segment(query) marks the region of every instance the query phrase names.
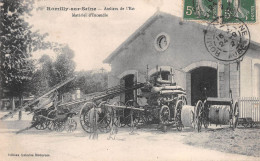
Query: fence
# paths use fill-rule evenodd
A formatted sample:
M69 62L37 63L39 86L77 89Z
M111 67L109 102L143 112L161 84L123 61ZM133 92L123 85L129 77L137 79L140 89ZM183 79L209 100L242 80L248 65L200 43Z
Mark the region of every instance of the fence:
M260 98L258 97L242 97L241 99L240 97L239 104L239 117L241 118L250 117L256 122L260 122Z

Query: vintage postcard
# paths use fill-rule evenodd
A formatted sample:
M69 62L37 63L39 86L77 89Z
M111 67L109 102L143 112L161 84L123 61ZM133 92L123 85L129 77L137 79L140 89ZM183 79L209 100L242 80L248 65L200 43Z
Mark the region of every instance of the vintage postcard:
M260 161L260 19L259 14L260 0L61 0L0 0L1 13L0 18L0 133L0 161L150 161L180 161L184 160L199 161L203 160L220 161Z

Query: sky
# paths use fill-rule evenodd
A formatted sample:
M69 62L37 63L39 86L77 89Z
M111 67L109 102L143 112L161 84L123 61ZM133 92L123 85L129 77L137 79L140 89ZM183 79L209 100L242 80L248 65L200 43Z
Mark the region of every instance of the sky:
M76 62L76 70L89 70L105 68L105 69L110 70L109 64L103 64L103 60L108 56L122 43L139 27L158 10L180 17L182 17L183 11L182 0L36 0L35 9L32 13L33 17L30 17L29 22L34 26L33 29L38 30L42 33L48 33L49 35L46 40L68 44L69 46L75 53L74 61ZM254 24L248 24L252 40L260 43L260 24L258 22ZM76 8L86 7L96 8L96 11L48 11L46 7L57 8L63 7ZM99 14L107 13L109 17L72 17L72 13L94 13ZM43 54L48 54L55 58L55 55L49 51L42 51L34 54L35 58L39 58ZM124 10L103 11L105 7L110 8L108 7L118 8L122 7L126 9ZM260 0L256 0L257 8L260 6ZM133 10L126 10L128 6L135 9ZM260 20L258 13L257 17L257 21Z

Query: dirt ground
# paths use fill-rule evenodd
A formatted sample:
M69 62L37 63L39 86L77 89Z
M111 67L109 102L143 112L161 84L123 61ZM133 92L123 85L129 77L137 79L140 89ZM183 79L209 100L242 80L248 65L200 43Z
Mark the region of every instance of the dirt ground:
M238 127L237 129L233 130L231 129L226 126L223 128L205 130L200 133L192 133L187 136L184 138L184 142L189 145L193 145L199 147L204 147L224 152L234 153L246 155L251 156L260 157L260 130L259 126L254 128L250 128Z
M31 129L20 134L15 134L16 131L29 125L31 117L27 115L23 115L23 121L18 121L16 117L0 122L0 161L17 161L24 160L28 161L49 160L58 161L56 160L69 161L75 160L94 161L115 161L119 160L128 161L150 161L161 160L165 161L178 160L225 160L229 161L234 160L260 160L259 153L259 129L239 129L232 131L228 128L220 129L220 127L215 128L214 126L210 127L211 130L207 131L203 129L201 133L196 133L193 129L185 128L181 133L175 129L170 129L165 133L158 131L153 125L147 128L137 129L134 134L130 134L130 128L120 128L116 136L115 140L108 140L109 133L103 134L99 134L97 140L90 140L88 134L82 130L79 124L77 129L74 133L61 132L52 132L47 130L39 131L35 129ZM233 148L234 151L228 150ZM13 155L20 155L18 156L11 156Z

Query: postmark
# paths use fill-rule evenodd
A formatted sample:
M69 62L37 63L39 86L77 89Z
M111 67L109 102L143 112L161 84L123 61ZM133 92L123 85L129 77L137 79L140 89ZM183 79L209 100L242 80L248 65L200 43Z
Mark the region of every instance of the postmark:
M210 23L207 27L206 32L205 30L204 41L205 45L209 53L215 58L221 61L234 61L244 56L244 55L248 49L250 44L250 34L249 30L247 26L241 19L234 17L228 19L227 24L223 24L223 16L219 17L218 17ZM237 24L229 24L229 20L231 22L240 22Z
M217 17L218 13L218 0L183 0L184 5L184 13L183 18L187 20L196 20L207 21L211 21Z
M246 23L252 23L256 22L256 7L255 0L222 0L221 11L221 13L223 17L223 23L239 23L239 20L235 19L232 19L234 17L236 17ZM231 22L231 19L233 20Z

